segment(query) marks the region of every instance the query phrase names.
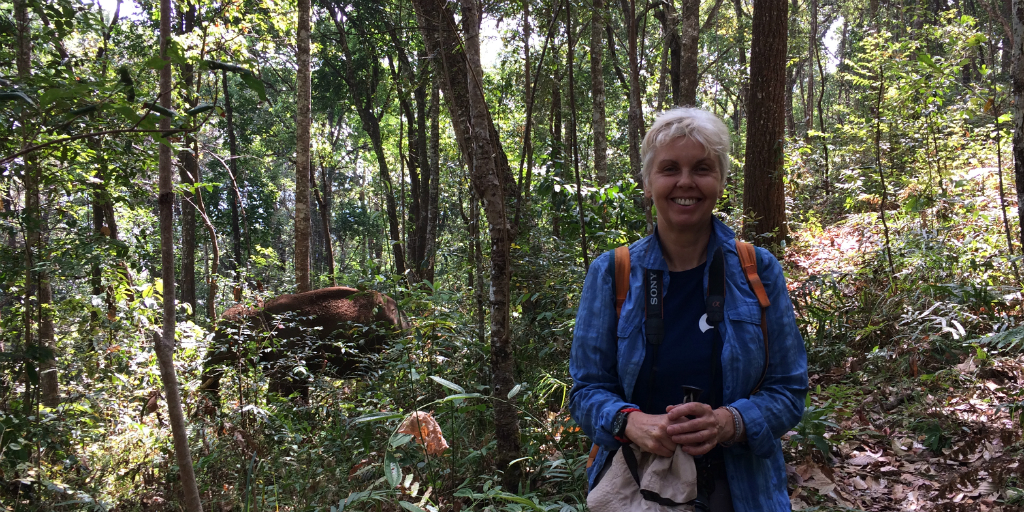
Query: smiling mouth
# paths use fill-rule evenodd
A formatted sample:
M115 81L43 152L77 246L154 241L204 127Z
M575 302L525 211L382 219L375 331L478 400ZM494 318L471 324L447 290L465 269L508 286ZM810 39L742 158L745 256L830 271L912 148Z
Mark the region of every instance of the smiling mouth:
M696 204L700 200L693 198L674 198L671 202L684 206L688 206Z

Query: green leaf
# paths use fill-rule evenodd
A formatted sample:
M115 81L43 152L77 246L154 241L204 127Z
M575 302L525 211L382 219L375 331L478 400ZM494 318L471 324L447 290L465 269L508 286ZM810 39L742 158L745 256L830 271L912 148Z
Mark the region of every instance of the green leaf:
M267 101L267 98L264 84L260 78L250 73L241 75L241 78L248 88L257 94L262 101Z
M18 91L11 91L7 92L0 92L0 101L7 101L16 100L21 101L31 106L35 107L35 102L29 97L25 93Z
M251 74L251 71L241 66L234 64L213 60L207 60L203 62L211 69L216 70L221 70L236 73L247 74Z
M397 413L379 412L361 416L351 421L355 424L376 421L395 419L404 417L403 415Z
M436 382L447 388L451 389L459 393L466 393L464 388L448 380L441 377L433 375L429 377Z
M919 52L917 55L918 61L926 65L935 71L941 73L941 71L934 61L931 56L923 52Z
M384 467L385 477L392 488L398 485L402 478L402 471L401 467L390 454L385 456Z
M159 55L154 55L145 61L145 66L151 69L156 70L160 70L171 61L162 59Z
M154 102L144 102L143 106L163 116L173 118L178 114L174 111L166 108Z
M461 393L447 396L439 401L439 403L443 403L449 401L461 399L476 398L482 397L483 395L476 393Z
M405 445L409 443L413 438L413 436L408 434L396 434L391 440L390 445L393 450Z
M215 108L215 104L205 103L201 103L195 107L184 112L186 115L193 116L204 113L211 110Z
M399 501L399 504L402 508L411 512L426 512L425 510L409 502Z

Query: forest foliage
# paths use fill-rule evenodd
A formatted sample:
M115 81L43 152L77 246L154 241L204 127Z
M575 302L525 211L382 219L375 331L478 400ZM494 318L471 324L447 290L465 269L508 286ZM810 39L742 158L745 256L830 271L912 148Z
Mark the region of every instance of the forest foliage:
M1024 507L1024 325L1021 276L1024 151L1013 87L1016 10L1010 1L782 1L785 78L780 153L783 196L766 199L782 216L769 218L743 194L764 184L763 163L747 162L748 116L760 93L750 75L755 3L748 0L434 2L314 0L311 7L311 103L308 198L297 189L297 3L280 0L174 0L167 52L160 52L159 1L0 0L0 238L0 508L7 510L186 510L154 338L164 319L158 184L159 148L169 148L174 158L175 362L199 493L205 510L584 510L588 440L567 415L568 362L578 298L589 263L600 253L648 235L652 216L638 180L638 140L658 111L692 103L721 115L733 132L732 173L715 215L781 257L809 357L811 391L803 421L784 437L793 508L888 510L1012 510ZM291 376L311 384L306 398L273 394L261 357L274 343L247 323L224 332L238 359L224 374L219 402L202 391L203 367L222 313L231 306L255 307L298 286L296 212L308 204L311 288L344 285L393 297L412 324L379 354L365 354L360 379L323 376L312 352L291 352ZM158 75L168 64L173 72L171 107L162 106ZM350 325L350 336L367 336L368 325Z

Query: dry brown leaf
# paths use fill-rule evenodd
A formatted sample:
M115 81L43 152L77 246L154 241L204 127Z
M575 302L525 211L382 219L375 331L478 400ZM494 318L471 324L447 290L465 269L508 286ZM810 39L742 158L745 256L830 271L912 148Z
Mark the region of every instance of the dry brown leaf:
M907 495L907 491L904 485L900 484L896 484L893 488L891 495L894 502L902 502Z
M853 487L858 490L865 490L869 488L866 482L862 479L858 475L850 480Z
M877 479L873 476L869 476L865 478L865 482L869 489L873 491L880 491L886 487L886 481L883 479Z
M860 455L849 460L848 463L852 465L859 466L864 466L872 463L878 460L877 458L867 454L863 455Z
M415 411L406 417L399 427L398 432L401 433L411 435L417 443L425 446L427 454L434 455L443 453L449 446L444 437L441 429L437 422L433 419L432 414L421 411Z

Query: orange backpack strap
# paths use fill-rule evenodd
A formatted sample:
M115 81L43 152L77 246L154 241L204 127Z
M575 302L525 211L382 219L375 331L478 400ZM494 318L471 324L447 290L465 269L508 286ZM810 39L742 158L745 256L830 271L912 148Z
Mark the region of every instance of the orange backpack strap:
M621 316L621 311L629 290L630 274L630 256L628 246L624 245L616 248L613 255L615 270L615 294L616 300L615 304L617 317ZM596 458L599 449L597 445L593 443L586 465L588 469L592 466Z
M769 360L768 337L766 315L766 309L771 304L757 270L757 264L756 251L753 245L736 239L736 247L742 267L750 288L756 296L761 307L761 329L763 336L765 352L765 365L760 380L751 392L751 396L758 392L767 372L767 367Z
M630 272L630 256L628 246L620 246L615 249L614 253L615 275L616 311L617 317L621 315L621 310L629 290Z

